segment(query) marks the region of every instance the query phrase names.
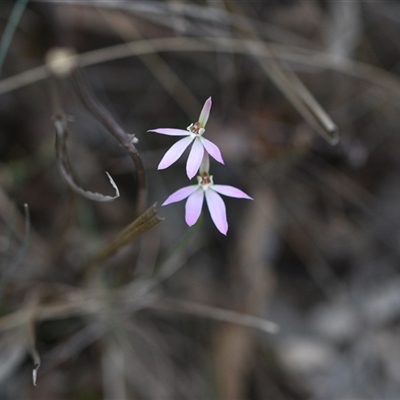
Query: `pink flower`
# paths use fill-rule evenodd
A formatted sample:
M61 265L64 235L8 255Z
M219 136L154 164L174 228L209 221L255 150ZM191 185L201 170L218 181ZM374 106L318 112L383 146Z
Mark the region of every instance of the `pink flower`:
M213 177L206 172L201 172L201 176L197 177L198 181L198 185L193 185L182 188L170 195L162 205L166 205L183 200L187 198L185 209L186 211L185 217L186 223L190 226L194 225L197 221L200 215L205 197L210 214L213 221L217 228L222 234L226 235L228 228L225 205L220 194L231 197L254 200L241 190L231 186L225 185L213 185Z
M211 97L205 101L198 122L191 124L186 130L170 128L160 128L149 131L171 136L186 136L174 144L166 153L158 165L158 169L165 169L175 162L183 153L190 144L193 143L187 162L186 167L187 176L191 179L196 175L200 167L205 151L213 157L217 161L224 164L220 150L215 144L203 137L205 131L205 127L208 120L212 103Z

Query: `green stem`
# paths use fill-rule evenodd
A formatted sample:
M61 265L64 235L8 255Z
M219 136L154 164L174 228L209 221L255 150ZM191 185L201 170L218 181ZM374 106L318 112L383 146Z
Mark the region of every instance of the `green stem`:
M3 64L14 34L24 10L29 0L17 0L17 1L12 11L1 39L0 44L0 74L2 69Z

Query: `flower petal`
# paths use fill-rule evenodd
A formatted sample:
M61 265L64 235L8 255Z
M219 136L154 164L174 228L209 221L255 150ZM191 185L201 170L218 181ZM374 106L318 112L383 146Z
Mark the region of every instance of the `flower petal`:
M156 129L149 130L146 132L153 132L166 135L173 136L187 136L191 134L186 130L170 128L158 128Z
M210 214L213 221L217 228L222 234L226 235L228 229L228 225L226 217L226 208L224 203L222 199L219 194L214 191L210 187L205 193L207 203Z
M228 185L214 185L213 184L212 189L221 194L227 196L231 197L248 199L253 200L253 198L249 196L245 193L239 189L236 188Z
M198 121L203 128L204 128L209 118L210 110L211 110L212 102L211 97L209 97L204 104L201 112Z
M203 158L204 152L204 148L202 142L196 137L194 140L194 142L189 155L186 166L186 170L188 178L191 179L194 177L199 170Z
M202 208L204 197L204 193L203 189L197 186L197 190L189 196L185 206L185 212L186 210L185 217L186 223L190 226L194 225L197 221L200 215Z
M191 137L185 137L187 138L183 138L174 144L166 153L160 162L158 166L158 169L164 169L168 167L178 159L193 140Z
M180 189L171 194L164 202L162 206L177 202L182 200L186 198L199 188L199 186L197 185L192 185Z
M218 147L213 143L207 139L203 138L205 137L200 137L199 139L208 153L217 161L223 164L224 164L224 162L220 151Z

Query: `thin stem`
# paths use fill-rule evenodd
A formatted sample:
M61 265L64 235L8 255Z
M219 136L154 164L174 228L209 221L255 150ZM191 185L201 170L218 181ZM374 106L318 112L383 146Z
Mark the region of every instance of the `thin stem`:
M349 59L339 59L331 54L299 47L268 43L268 47L272 51L266 55L264 49L255 46L250 48L256 41L230 38L203 37L207 42L185 37L168 37L142 40L121 44L87 52L77 56L79 67L85 67L110 61L153 52L215 52L217 44L218 51L222 52L257 56L269 59L273 57L288 62L336 71L354 78L366 81L386 90L393 95L400 96L400 86L398 78L395 74L369 64ZM50 73L45 65L33 68L0 81L0 95L4 94L48 78ZM152 45L151 50L144 44L148 42Z
M115 138L128 152L133 161L136 170L138 190L137 205L137 216L144 210L146 198L146 177L143 163L139 153L133 143L135 137L126 133L115 120L111 115L98 101L88 86L79 70L77 68L72 74L79 93L84 103L88 108L111 133Z
M279 327L276 323L251 315L237 312L232 310L215 307L188 301L169 298L162 298L164 299L152 301L146 305L149 308L174 312L186 313L190 315L196 315L201 317L208 318L230 323L242 325L249 327L254 328L270 333L275 333L279 332Z
M1 277L0 282L0 299L2 298L4 289L9 282L12 276L16 271L18 267L21 263L25 257L29 247L30 241L31 229L29 208L28 204L24 204L25 222L25 230L23 242L20 248L13 259L8 267L4 271Z
M201 163L199 171L199 172L201 176L204 172L205 173L209 174L209 170L210 164L209 155L207 151L205 151L203 157L202 163Z
M81 274L85 275L87 280L92 277L93 273L96 271L96 267L117 252L121 248L131 242L144 233L149 230L163 220L157 213L156 204L154 204L147 210L122 230L118 235L108 242L104 244L101 248L86 265Z
M0 72L1 72L4 61L16 29L19 21L27 4L29 0L18 0L14 6L6 27L2 36L0 44Z

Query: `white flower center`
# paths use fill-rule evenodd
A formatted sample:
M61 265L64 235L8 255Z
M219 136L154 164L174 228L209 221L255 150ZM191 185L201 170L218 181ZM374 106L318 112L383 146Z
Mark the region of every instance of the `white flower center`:
M193 124L193 122L189 127L188 125L187 129L190 133L192 138L195 138L203 135L205 131L206 130L202 127L201 126L200 122L196 122L196 123Z
M207 173L204 173L199 176L197 176L198 183L202 188L205 191L209 189L209 187L213 185L213 176L212 176Z

